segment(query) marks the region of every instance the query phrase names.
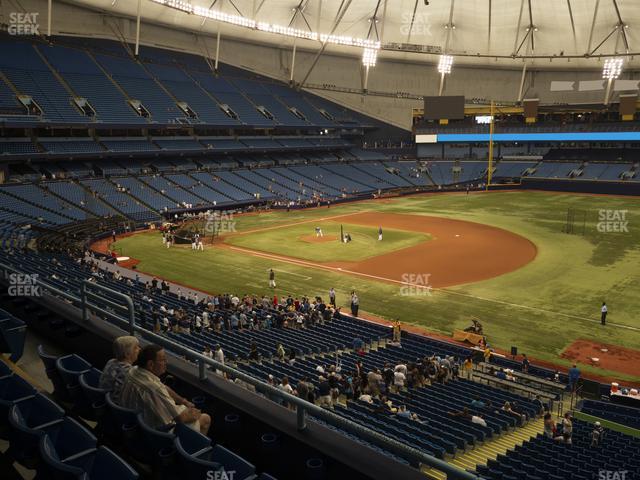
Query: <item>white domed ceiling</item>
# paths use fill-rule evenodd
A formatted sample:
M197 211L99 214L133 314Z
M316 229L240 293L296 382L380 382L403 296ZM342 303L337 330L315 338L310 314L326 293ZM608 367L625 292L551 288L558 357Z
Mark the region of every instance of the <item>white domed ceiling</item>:
M480 64L521 65L523 56L539 64L550 64L564 68L601 68L601 57L626 55L625 66L640 66L640 58L632 55L640 52L640 0L238 0L142 0L141 16L144 20L212 34L217 32L219 22L179 10L211 11L241 17L250 22L261 22L305 31L379 41L381 45L380 57L420 61L423 54L407 52L417 50L433 54L446 53L454 56L456 62ZM224 35L267 44L292 45L293 38L224 22L222 29ZM70 3L80 4L121 15L136 16L137 0L74 0ZM320 40L299 40L298 47L311 49L319 48ZM329 51L356 54L356 49L329 44ZM433 62L435 58L423 59Z

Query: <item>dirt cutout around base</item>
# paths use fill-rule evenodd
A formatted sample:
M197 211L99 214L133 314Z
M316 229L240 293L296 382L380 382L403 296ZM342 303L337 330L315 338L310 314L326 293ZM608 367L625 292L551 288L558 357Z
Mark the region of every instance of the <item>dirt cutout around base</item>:
M320 243L337 242L339 238L335 235L330 235L318 236L314 235L310 235L302 236L298 237L299 240L309 243Z
M561 357L580 363L599 367L603 369L640 377L640 350L636 350L614 345L598 343L583 339L578 339L568 346L561 355ZM597 358L600 360L596 362L592 358ZM605 352L601 351L604 349L608 350Z

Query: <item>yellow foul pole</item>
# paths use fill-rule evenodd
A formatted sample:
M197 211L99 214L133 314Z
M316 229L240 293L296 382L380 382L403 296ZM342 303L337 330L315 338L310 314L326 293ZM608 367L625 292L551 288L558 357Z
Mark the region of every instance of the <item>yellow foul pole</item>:
M492 178L493 156L493 145L494 123L494 102L492 99L490 110L490 125L489 140L488 159L487 182L486 186L486 190L488 190L491 183Z

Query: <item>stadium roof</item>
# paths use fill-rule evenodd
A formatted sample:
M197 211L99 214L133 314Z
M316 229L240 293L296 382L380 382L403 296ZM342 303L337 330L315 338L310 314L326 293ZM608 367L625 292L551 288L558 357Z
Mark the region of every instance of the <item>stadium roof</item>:
M640 66L640 60L634 53L640 54L640 1L636 0L219 0L142 0L142 16L144 20L211 34L217 32L219 18L226 20L222 30L224 36L282 46L292 46L294 37L272 32L292 27L301 38L313 32L380 42L380 57L436 62L434 55L445 53L454 55L457 63L489 64L515 67L522 65L522 57L528 57L541 66L564 68L602 68L602 57L627 55L626 66ZM75 0L72 2L123 15L136 16L138 2L131 0ZM362 49L362 42L355 47L329 44L328 51L357 54L356 48ZM320 39L305 39L298 42L300 48L319 49ZM240 26L233 23L244 23L250 26ZM209 17L205 22L204 11ZM424 53L432 56L424 59Z

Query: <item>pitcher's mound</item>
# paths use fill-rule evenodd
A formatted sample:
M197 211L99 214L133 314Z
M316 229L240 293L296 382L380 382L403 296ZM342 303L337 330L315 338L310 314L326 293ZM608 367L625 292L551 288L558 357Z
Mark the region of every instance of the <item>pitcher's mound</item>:
M335 241L338 241L338 237L335 235L325 235L321 237L317 237L316 235L306 235L308 236L303 236L299 237L299 239L305 242L310 243L323 243Z

